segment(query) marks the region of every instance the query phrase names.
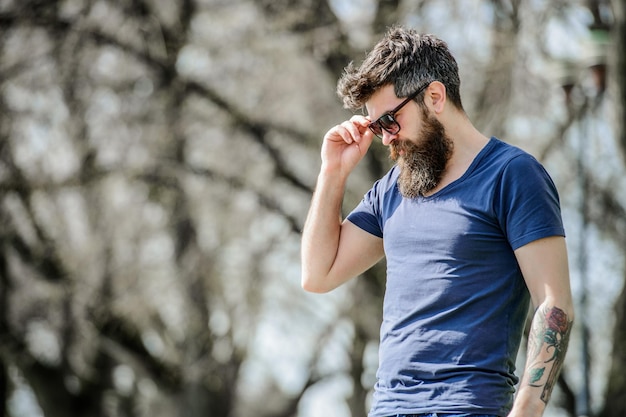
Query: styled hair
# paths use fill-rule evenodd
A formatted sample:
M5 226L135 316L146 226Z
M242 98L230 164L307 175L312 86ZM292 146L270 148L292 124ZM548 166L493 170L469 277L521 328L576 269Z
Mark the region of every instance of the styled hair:
M446 43L432 35L419 33L412 29L396 26L389 29L387 33L367 55L360 67L356 68L352 62L347 66L337 85L337 92L343 101L344 107L349 109L356 110L362 107L379 88L392 84L396 95L400 98L409 96L425 83L439 80L446 88L446 94L451 103L459 109L463 110L460 94L460 81L457 62L450 52ZM423 92L415 98L417 102L423 102Z

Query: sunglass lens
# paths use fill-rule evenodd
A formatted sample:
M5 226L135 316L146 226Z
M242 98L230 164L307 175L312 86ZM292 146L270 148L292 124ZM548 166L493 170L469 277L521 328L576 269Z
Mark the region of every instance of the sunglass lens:
M378 119L374 122L369 125L369 129L376 135L381 138L383 137L383 130L393 135L399 132L400 128L399 124L391 114L385 114Z
M376 135L378 136L382 136L382 130L380 125L377 121L372 123L368 126L371 131Z
M396 130L398 126L397 123L391 114L386 114L381 117L378 121L380 126L387 131L392 134L398 133L396 131Z

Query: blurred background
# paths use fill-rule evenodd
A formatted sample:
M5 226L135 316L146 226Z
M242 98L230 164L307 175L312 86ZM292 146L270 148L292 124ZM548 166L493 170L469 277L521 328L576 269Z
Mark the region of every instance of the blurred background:
M350 117L335 94L336 81L349 61L359 62L390 24L403 24L445 39L460 63L464 106L479 129L535 154L553 176L561 195L577 316L566 363L546 417L626 417L626 295L624 291L626 232L626 17L622 0L0 0L0 417L138 416L239 417L365 417L374 381L385 267L381 264L340 290L324 295L306 294L299 286L299 236L319 167L321 138L328 128ZM347 212L390 166L386 149L378 142L352 176L345 201ZM523 348L517 370L522 372Z

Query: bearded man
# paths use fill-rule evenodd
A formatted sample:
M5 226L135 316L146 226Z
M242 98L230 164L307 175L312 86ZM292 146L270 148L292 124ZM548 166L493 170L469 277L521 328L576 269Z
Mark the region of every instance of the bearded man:
M345 106L354 110L366 107L367 116L356 115L329 130L323 138L321 168L302 236L302 287L309 292L327 292L356 277L385 257L388 266L380 336L379 365L369 417L414 416L476 417L480 416L541 417L563 362L573 318L573 310L564 233L556 187L543 167L529 154L494 137L486 137L473 126L462 106L457 63L443 40L396 26L377 44L358 68L350 64L337 85ZM376 136L390 149L390 156L396 163L389 172L372 186L359 205L342 221L340 212L347 179ZM515 363L530 302L533 308L526 363L521 383L516 375Z

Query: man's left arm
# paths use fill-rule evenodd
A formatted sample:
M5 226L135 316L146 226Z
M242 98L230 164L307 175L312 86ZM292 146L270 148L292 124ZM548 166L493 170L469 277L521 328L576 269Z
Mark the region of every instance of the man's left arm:
M574 311L570 286L566 245L564 237L554 236L532 242L516 250L515 254L530 293L534 310L528 341L526 365L510 417L537 417L542 416L560 372L567 349L574 316Z

